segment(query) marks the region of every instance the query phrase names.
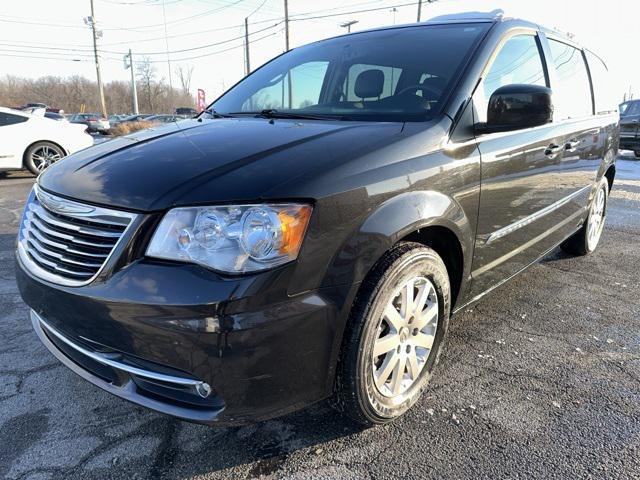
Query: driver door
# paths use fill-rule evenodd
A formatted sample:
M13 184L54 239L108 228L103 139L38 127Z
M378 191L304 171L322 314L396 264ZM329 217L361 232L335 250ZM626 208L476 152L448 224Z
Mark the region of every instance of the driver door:
M509 278L537 259L548 246L547 235L556 229L559 220L553 213L547 211L559 198L557 184L559 180L563 137L553 123L542 126L507 132L478 135L477 140L481 156L481 188L478 223L472 271L472 297L478 296ZM477 123L486 121L487 104L491 95L498 87L510 84L530 84L550 86L539 37L535 31L520 31L505 38L494 54L473 97Z

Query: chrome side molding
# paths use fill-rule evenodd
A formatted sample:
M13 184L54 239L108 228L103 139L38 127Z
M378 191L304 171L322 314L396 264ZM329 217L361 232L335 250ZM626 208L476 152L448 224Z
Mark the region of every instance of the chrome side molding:
M569 202L573 199L592 187L591 185L582 188L544 208L524 218L491 233L485 241L485 244L489 244L517 230L530 224L561 207Z

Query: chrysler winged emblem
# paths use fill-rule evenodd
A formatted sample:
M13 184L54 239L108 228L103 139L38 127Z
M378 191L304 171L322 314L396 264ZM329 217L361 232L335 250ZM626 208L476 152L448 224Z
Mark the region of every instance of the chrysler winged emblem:
M87 205L83 205L51 195L40 190L38 190L37 195L39 201L48 209L54 212L62 214L70 214L85 215L91 213L96 209Z

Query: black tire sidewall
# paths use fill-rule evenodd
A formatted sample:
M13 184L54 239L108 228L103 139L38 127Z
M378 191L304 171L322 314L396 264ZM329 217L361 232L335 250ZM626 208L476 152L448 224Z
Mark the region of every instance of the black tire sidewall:
M433 250L420 246L411 250L396 260L380 279L378 285L373 294L374 298L366 312L361 336L357 361L357 394L362 412L372 423L383 423L401 415L414 404L429 381L442 349L442 345L448 326L450 303L450 291L448 275L443 262ZM424 276L433 283L438 297L439 315L438 325L432 350L418 380L404 393L394 397L386 397L380 393L374 383L372 361L372 350L377 334L377 327L383 311L393 293L405 280L416 276Z

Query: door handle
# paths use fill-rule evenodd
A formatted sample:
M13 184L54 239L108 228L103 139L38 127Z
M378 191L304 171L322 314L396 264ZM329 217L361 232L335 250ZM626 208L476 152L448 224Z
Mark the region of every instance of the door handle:
M565 151L570 152L576 152L576 148L580 143L581 142L575 139L571 139L566 143L564 147Z
M553 143L546 148L544 152L547 157L552 157L556 155L563 148Z

